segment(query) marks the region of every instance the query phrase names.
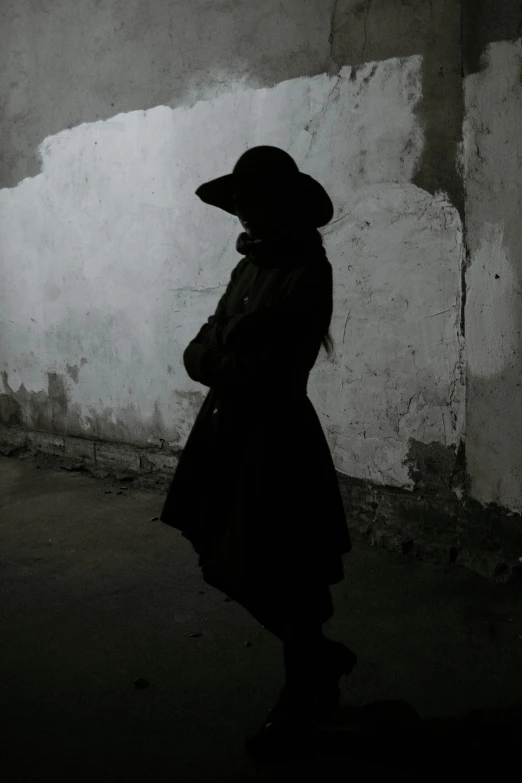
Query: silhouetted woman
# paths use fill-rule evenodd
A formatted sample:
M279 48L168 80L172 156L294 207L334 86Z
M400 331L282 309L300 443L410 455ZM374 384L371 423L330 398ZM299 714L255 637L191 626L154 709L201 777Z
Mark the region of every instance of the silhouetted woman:
M246 738L247 752L260 757L292 755L306 749L319 722L326 722L338 705L340 676L354 667L357 658L349 649L324 637L321 626L334 615L329 586L344 579L342 556L352 548L338 482L329 448L317 415L307 395L307 381L322 344L330 350L328 331L332 313L332 271L317 228L331 221L334 206L319 182L300 172L292 158L280 148L259 145L242 154L232 173L202 184L196 192L203 201L239 217L244 229L235 246L242 256L215 311L184 351L183 360L189 377L210 389L198 414L178 464L160 519L181 531L196 549L204 581L236 600L283 642L285 686L260 731Z

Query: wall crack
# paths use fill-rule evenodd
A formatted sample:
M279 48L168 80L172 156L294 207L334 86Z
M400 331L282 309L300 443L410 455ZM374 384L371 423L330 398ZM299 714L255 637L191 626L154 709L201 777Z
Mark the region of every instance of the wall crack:
M332 11L330 32L328 40L329 40L330 46L329 54L330 58L335 65L338 73L340 72L342 65L334 59L333 54L334 35L335 29L335 23L337 12L337 4L338 0L334 0L333 11Z
M364 33L363 44L361 53L361 57L364 62L364 55L366 47L367 37L367 23L372 4L372 0L367 0L366 10L364 20L363 27Z

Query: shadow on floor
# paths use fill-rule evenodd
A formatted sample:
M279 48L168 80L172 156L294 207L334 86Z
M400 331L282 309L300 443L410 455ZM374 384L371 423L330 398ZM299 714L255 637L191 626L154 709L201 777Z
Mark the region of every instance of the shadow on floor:
M312 756L265 767L245 756L244 737L259 726L279 691L284 671L280 644L240 607L203 583L193 550L187 540L157 520L164 495L82 475L40 469L15 459L0 458L0 636L0 676L3 777L11 783L84 783L211 783L254 783L295 780L331 783L390 777L389 770L400 770L400 780L424 781L476 776L518 769L522 731L522 606L519 589L496 585L452 565L435 566L372 547L359 539L345 564L345 580L332 588L336 611L325 632L358 652L359 663L348 685L342 682L343 700L335 725L319 729ZM147 680L149 688L137 687L141 677Z
M441 775L464 772L476 774L494 768L496 772L514 769L519 756L522 721L522 699L507 707L490 710L475 710L453 717L432 717L423 719L408 702L400 700L375 701L360 707L349 705L340 708L335 726L321 727L314 743L309 743L304 752L282 760L276 756L271 760L253 761L259 772L268 767L272 769L270 780L287 780L291 768L301 781L327 780L331 783L345 781L348 773L357 775L394 770L401 770L401 780L441 780ZM238 781L245 778L229 778Z
M398 700L378 701L359 707L348 705L341 707L336 725L319 729L317 753L321 755L348 756L353 760L366 761L378 751L379 756L386 757L390 766L403 766L405 753L410 754L414 751L430 759L430 764L445 767L449 764L470 763L475 762L481 764L497 760L500 753L504 762L510 756L515 761L515 751L519 755L522 726L522 698L507 707L487 710L475 710L452 717L432 717L422 719L413 707L406 702Z

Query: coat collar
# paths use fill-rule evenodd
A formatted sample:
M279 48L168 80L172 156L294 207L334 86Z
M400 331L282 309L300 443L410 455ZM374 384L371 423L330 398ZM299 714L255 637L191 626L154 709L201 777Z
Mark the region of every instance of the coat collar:
M240 233L236 242L236 248L239 253L247 257L249 261L261 268L281 268L301 266L318 259L326 257L321 236L317 229L305 233L277 235L261 239L254 239L245 232Z

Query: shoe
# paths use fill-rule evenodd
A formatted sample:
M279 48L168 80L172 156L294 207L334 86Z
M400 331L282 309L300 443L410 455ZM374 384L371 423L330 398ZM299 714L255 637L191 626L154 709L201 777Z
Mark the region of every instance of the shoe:
M328 640L328 645L322 669L318 676L315 689L314 712L316 721L321 725L328 725L334 720L339 706L341 693L339 685L342 676L350 674L357 663L357 657L354 652L341 643Z
M247 736L245 740L245 749L249 755L259 761L270 762L279 762L294 758L306 758L314 755L315 741L317 730L317 724L314 717L313 699L308 704L302 701L296 702L285 687L281 692L278 702L269 712L262 728L257 732Z

